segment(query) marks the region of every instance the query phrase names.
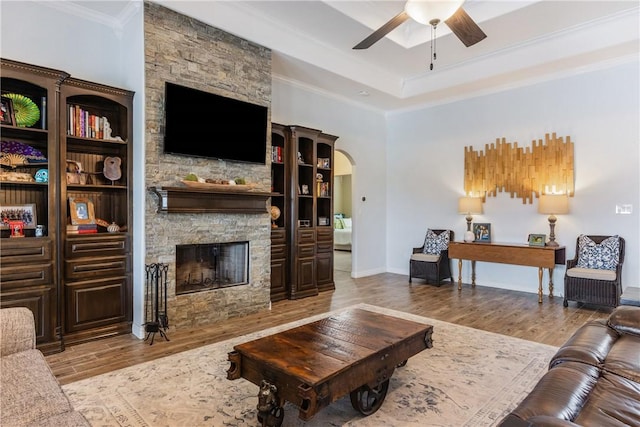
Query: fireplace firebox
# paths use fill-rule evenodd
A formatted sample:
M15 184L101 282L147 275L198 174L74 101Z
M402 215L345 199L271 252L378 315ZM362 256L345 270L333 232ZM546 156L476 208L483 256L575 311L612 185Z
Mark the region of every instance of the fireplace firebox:
M176 245L176 294L183 294L248 284L249 258L249 241L242 242Z

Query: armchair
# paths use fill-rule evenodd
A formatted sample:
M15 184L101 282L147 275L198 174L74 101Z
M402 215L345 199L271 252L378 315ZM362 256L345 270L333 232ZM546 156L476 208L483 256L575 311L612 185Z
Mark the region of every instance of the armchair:
M429 229L426 234L425 241L421 247L413 248L410 259L409 274L409 281L411 284L413 278L418 278L423 279L428 283L440 286L442 281L448 278L453 284L453 277L451 267L451 263L448 254L448 243L454 239L454 232L451 230L433 230Z
M622 237L614 236L580 235L577 240L575 258L567 261L564 279L564 307L568 307L568 301L572 301L612 307L618 307L622 290L621 276L625 250L625 241Z

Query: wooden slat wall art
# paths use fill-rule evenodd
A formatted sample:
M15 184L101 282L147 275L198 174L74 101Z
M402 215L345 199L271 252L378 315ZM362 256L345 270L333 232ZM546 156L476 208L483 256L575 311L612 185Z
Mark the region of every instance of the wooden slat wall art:
M574 193L574 145L569 136L564 139L553 134L545 134L545 139L533 140L531 147L519 147L517 142L507 143L505 138L497 138L495 144L485 144L485 150L474 151L472 146L464 147L464 192L468 195L486 197L495 197L498 192L508 192L512 198L521 198L524 203L532 204L534 196L537 197L544 192L564 193L572 197Z

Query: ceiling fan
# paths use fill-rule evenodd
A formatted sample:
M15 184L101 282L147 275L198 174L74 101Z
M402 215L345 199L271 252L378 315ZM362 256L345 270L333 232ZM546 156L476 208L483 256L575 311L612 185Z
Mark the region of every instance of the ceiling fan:
M405 5L404 10L398 14L359 43L352 49L367 49L394 29L406 21L411 18L420 23L432 26L432 31L435 31L436 26L441 22L445 22L454 34L468 47L473 45L486 38L486 35L465 11L462 7L464 0L408 0Z

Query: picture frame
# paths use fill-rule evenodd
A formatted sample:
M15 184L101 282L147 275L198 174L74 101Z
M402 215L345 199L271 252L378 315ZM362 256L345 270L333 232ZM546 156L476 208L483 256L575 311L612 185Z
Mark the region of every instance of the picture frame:
M19 221L23 223L22 229L35 229L37 224L36 205L34 204L21 204L19 205L4 205L0 206L0 228L5 229L9 229L10 227L9 222L14 222Z
M81 198L69 197L69 211L72 225L87 224L95 224L96 222L93 202L87 198Z
M15 112L13 106L13 100L7 97L2 96L0 103L0 124L5 125L9 125L14 126L16 125L15 116Z
M473 223L473 231L475 238L474 242L485 243L491 243L491 223Z
M529 234L528 236L528 240L529 246L544 247L546 244L546 235L544 234Z

